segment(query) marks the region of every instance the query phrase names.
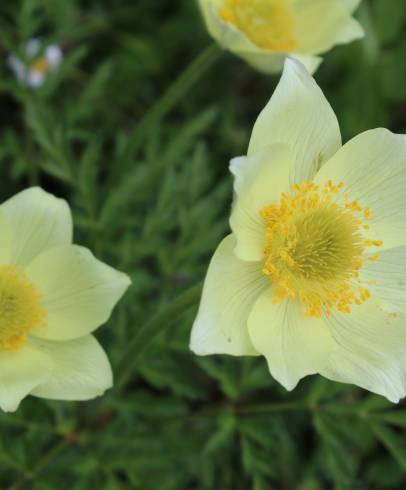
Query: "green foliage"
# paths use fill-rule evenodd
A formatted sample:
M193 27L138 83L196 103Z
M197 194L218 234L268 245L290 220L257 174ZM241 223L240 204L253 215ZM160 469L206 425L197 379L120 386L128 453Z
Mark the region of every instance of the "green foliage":
M227 160L245 151L253 121L270 96L278 79L259 75L241 61L225 53L219 62L210 50L198 61L200 80L183 79L162 106L150 108L186 66L211 44L193 0L105 0L89 2L82 0L21 0L0 3L0 107L0 193L3 200L29 185L39 185L69 201L74 211L76 241L91 248L98 257L132 275L133 285L99 336L115 368L138 329L168 301L203 278L212 251L227 231L227 218L232 196ZM281 489L309 490L338 489L401 489L406 487L405 409L356 388L313 377L302 381L294 393L288 393L271 379L263 359L198 358L188 351L188 339L195 308L163 328L130 374L130 384L89 403L64 403L28 398L16 414L1 414L2 437L0 441L0 488L46 490L61 488L116 490L126 488L146 490ZM406 7L401 0L364 0L359 16L368 31L364 41L332 50L316 76L337 114L345 139L371 127L384 126L401 133L406 131L405 99ZM65 63L36 91L18 84L6 62L10 51L23 55L25 43L33 36L63 45Z

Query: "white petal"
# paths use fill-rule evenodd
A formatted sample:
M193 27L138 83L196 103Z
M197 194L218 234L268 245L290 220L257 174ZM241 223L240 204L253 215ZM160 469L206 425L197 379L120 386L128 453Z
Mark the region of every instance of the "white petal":
M243 260L260 260L264 258L263 252L266 242L265 223L259 212L265 207L279 201L281 193L289 190L290 175L293 170L293 161L290 149L287 145L274 145L263 148L256 153L252 154L243 161L241 159L233 164L230 170L236 174L236 196L230 220L230 224L237 240L235 252L238 257Z
M46 328L39 328L31 332L35 336L52 340L70 340L87 334L93 331L108 319L115 305L129 286L130 280L126 275L97 260L88 249L74 245L62 247L56 247L42 254L35 259L26 270L29 278L37 287L43 296L42 305L48 312Z
M41 48L41 43L39 38L33 38L28 41L28 42L26 46L26 53L27 57L32 58L36 56L39 52Z
M10 412L14 412L18 407L20 403L35 387L44 382L50 377L52 366L52 362L48 356L36 350L30 346L26 345L16 352L0 349L0 407L3 411Z
M385 305L390 311L399 312L406 315L406 246L386 250L379 254L378 260L374 261L367 260L361 271L361 276L366 286L379 301Z
M8 63L10 67L15 74L17 79L19 82L23 82L25 80L27 71L26 67L16 56L12 55L11 54L8 58Z
M63 55L62 51L59 46L55 45L51 45L46 48L45 52L45 56L48 63L51 69L54 70L60 65L62 61Z
M190 345L191 350L199 355L204 355L221 353L233 355L253 355L257 354L250 341L247 328L247 319L253 304L263 289L268 287L269 283L266 277L262 274L260 265L241 261L234 256L235 238L231 234L222 241L211 260L204 286L200 307L192 329Z
M364 35L363 29L357 21L351 17L351 13L342 0L300 0L294 2L294 7L296 22L296 35L298 43L297 51L301 53L315 55L323 53L331 49L334 45L347 43L360 38ZM315 28L315 19L321 19L317 24L317 28Z
M307 375L317 373L326 363L333 346L332 338L325 324L319 319L306 317L296 301L284 300L277 304L272 303L274 297L271 289L264 291L255 304L249 317L248 322L250 336L255 348L266 357L271 375L288 390L292 390L297 385L298 381Z
M310 74L311 74L315 73L322 62L323 60L321 57L310 55L296 53L292 53L289 55L292 59L293 58L303 64L309 73Z
M259 116L255 124L252 134L248 154L253 154L264 147L274 143L285 143L291 146L294 156L295 168L291 178L295 182L306 180L311 180L321 165L341 147L341 137L337 119L332 109L315 81L300 63L291 59L287 59L282 77L271 99Z
M406 181L406 136L394 134L385 129L375 129L361 134L347 143L327 164L323 166L315 178L316 182L322 184L330 179L335 183L343 182L351 200L358 200L363 207L369 207L372 212L371 229L368 233L371 238L383 240L383 249L406 244L406 201L405 197Z
M52 359L53 363L52 377L32 390L31 394L38 397L62 400L88 400L100 396L108 389L112 387L113 379L110 363L104 351L94 337L90 335L75 340L64 342L55 342L43 340L35 341L37 348Z
M0 209L0 266L4 265L9 263L12 251L12 231L10 226L4 215Z
M326 377L336 381L354 384L373 392L384 396L394 403L406 395L406 328L405 317L393 315L381 309L372 299L361 305L353 307L352 312L348 314L333 312L331 317L326 322L336 342L336 346L327 365L319 373Z
M4 214L12 229L13 237L13 250L10 262L24 267L40 253L54 246L67 244L72 241L72 220L70 210L66 201L57 198L39 188L30 188L15 195L0 206L0 210Z
M42 72L35 70L31 70L28 72L27 85L33 88L35 88L39 87L44 83L45 79L45 74Z
M361 2L361 0L342 0L345 6L351 14L356 10Z

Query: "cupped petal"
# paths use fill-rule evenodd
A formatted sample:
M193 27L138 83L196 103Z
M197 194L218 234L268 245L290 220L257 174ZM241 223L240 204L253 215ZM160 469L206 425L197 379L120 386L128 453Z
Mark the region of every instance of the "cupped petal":
M221 354L228 354L236 356L245 355L257 355L257 351L253 347L248 334L247 319L253 304L263 290L269 286L268 280L261 272L261 264L240 261L234 254L235 242L233 235L229 235L221 243L217 249L211 261L205 281L200 307L192 329L190 344L191 350L198 355Z
M386 250L378 254L378 260L373 255L371 260L367 260L364 265L361 271L361 278L364 284L379 301L390 311L395 312L399 312L406 316L406 246L402 246Z
M10 412L16 411L20 403L36 386L47 381L51 375L52 367L51 359L45 354L37 350L30 345L26 345L16 352L0 349L0 407L3 411Z
M65 200L57 198L41 189L34 186L15 195L0 206L0 210L8 221L12 231L12 250L9 263L25 267L39 254L53 247L71 243L73 226L69 207Z
M287 145L275 144L264 148L242 160L232 161L231 170L236 177L236 195L230 219L230 224L237 241L235 253L241 260L258 261L264 258L264 248L266 244L265 222L259 212L265 207L273 203L279 202L280 194L289 190L290 175L294 168L294 163L290 149Z
M260 114L254 126L249 146L248 155L252 154L271 144L278 143L288 144L292 149L294 157L294 171L291 175L292 182L307 181L311 180L321 165L335 153L341 146L341 137L337 119L332 109L320 88L301 63L287 58L281 79L269 102Z
M250 337L255 348L266 357L271 375L288 390L292 390L303 377L319 372L325 365L333 347L333 340L325 324L320 319L305 317L297 301L286 299L276 304L272 304L274 297L271 288L263 292L255 304L248 319L248 326Z
M405 323L406 317L389 313L371 299L367 302L353 308L350 314L341 313L333 311L331 317L325 321L335 341L335 347L326 366L320 370L320 374L332 380L357 385L372 392L382 395L392 402L398 402L406 393L406 332Z
M93 331L109 318L113 308L129 286L131 281L128 276L112 268L96 259L90 251L85 248L73 245L62 247L56 247L40 255L30 264L26 270L28 276L43 296L41 304L47 311L47 328L39 327L32 331L33 336L53 340L70 340L87 334Z
M102 395L108 389L113 386L113 376L109 361L102 347L92 335L90 335L77 339L64 342L57 342L35 339L36 348L53 360L53 370L50 378L37 386L31 391L32 395L39 397L60 400L89 400Z
M326 52L335 45L348 43L356 39L363 38L364 32L361 26L356 20L351 17L351 12L348 5L342 0L295 0L293 4L296 22L296 37L298 44L297 51L303 54L317 55ZM315 19L319 19L316 29L315 27Z
M363 133L352 139L323 166L315 177L315 182L321 184L331 180L336 183L343 182L350 200L357 200L364 207L370 208L372 216L369 222L370 228L367 235L371 238L384 241L381 250L406 244L406 201L405 197L406 179L406 136L392 133L385 129L375 129Z

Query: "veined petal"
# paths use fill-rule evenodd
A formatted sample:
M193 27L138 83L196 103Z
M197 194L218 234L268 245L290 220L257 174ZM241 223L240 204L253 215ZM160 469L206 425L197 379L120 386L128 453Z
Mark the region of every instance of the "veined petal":
M351 17L351 13L348 6L341 0L297 0L293 2L296 21L296 37L298 41L298 46L297 51L301 53L315 55L323 53L331 49L334 45L348 43L356 39L361 38L364 34L363 30L359 23ZM317 24L317 28L315 28L315 19L319 19Z
M288 390L292 390L302 377L319 372L324 366L327 361L333 347L332 338L327 328L320 319L305 317L297 302L285 299L277 304L273 304L274 296L270 288L263 292L255 304L248 319L248 325L250 337L255 348L266 357L271 375Z
M315 179L316 183L323 184L329 180L337 183L343 182L351 200L358 200L363 207L369 207L373 216L368 223L371 227L367 234L372 238L384 241L380 250L406 244L406 201L405 197L406 179L406 136L394 134L385 129L375 129L363 133L354 138L342 147L340 151L320 169Z
M268 280L261 272L261 264L246 262L240 260L234 255L235 239L233 235L229 235L221 243L217 249L211 261L205 282L200 307L192 331L190 345L191 350L198 355L220 354L221 353L233 355L256 355L257 351L253 347L248 334L247 319L253 304L263 290L269 286Z
M365 285L380 302L387 307L389 311L396 312L406 315L406 246L402 246L386 250L379 254L377 260L367 260L361 271L361 277Z
M38 385L47 381L51 374L52 367L52 363L49 357L45 354L40 352L28 344L15 352L7 350L0 349L0 407L3 411L10 412L14 412L18 407L21 401Z
M130 280L126 275L97 260L90 251L82 247L73 245L62 247L56 247L38 256L29 266L26 271L30 279L36 286L43 296L42 305L47 311L47 328L38 328L32 331L33 336L53 340L68 340L89 334L108 319L115 305L129 286Z
M112 387L113 379L110 363L103 349L92 335L70 341L62 342L55 342L43 340L35 340L36 347L53 361L53 369L51 377L33 389L31 394L38 397L62 400L88 400L100 396L108 389Z
M56 246L68 244L72 242L72 220L69 207L65 200L59 199L39 188L30 188L15 195L0 206L1 211L9 223L12 234L12 250L9 263L24 267L28 265L36 256L44 251Z
M341 147L341 137L337 119L331 107L315 81L300 63L287 58L281 79L270 101L260 114L254 126L249 146L248 154L250 155L273 143L284 143L291 146L294 157L294 170L291 174L291 183L307 180L311 180L321 165Z
M293 169L293 162L290 148L286 145L275 144L271 146L261 148L258 152L247 157L245 162L236 163L230 168L236 176L236 189L237 193L230 219L230 224L237 241L235 252L240 259L257 261L264 258L264 248L266 244L265 223L260 214L261 209L279 200L281 192L289 190L290 173Z
M331 318L326 320L326 324L335 340L335 347L327 365L319 372L324 376L335 381L354 384L385 397L394 403L406 395L406 338L405 317L391 314L381 308L372 299L361 305L354 307L350 314L340 313L333 310Z

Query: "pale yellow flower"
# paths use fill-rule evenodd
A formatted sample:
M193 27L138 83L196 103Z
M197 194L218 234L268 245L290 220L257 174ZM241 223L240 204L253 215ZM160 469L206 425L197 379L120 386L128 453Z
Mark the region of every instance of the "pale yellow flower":
M88 249L72 244L72 220L69 207L64 200L58 199L39 188L31 188L14 196L0 206L0 408L5 411L15 411L24 397L29 394L39 397L64 400L87 400L100 395L112 385L112 372L106 354L91 333L108 319L114 306L131 283L128 277L96 259Z
M287 59L281 80L273 96L255 123L247 156L231 161L231 171L235 177L235 198L231 216L232 234L225 238L216 251L209 267L199 311L192 330L191 349L198 354L265 355L271 374L290 391L306 375L318 373L333 380L355 384L382 395L395 402L406 394L406 136L394 134L385 129L375 129L361 134L342 146L339 126L335 115L317 84L300 63Z
M208 29L213 38L223 47L244 59L259 70L270 73L281 72L285 57L289 56L301 61L312 74L323 60L318 56L328 51L335 45L348 43L363 36L363 30L359 23L351 17L361 0L198 0Z

